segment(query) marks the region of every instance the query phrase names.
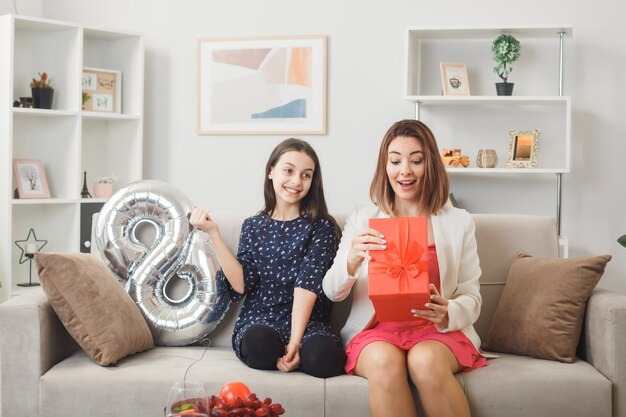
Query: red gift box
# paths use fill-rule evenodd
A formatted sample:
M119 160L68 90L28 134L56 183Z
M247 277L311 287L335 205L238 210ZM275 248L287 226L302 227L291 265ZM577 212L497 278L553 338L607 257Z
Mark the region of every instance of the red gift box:
M388 246L385 250L373 250L369 252L370 257L369 266L368 294L375 308L377 318L379 322L417 320L410 309L425 309L424 304L430 300L428 265L428 239L427 218L423 216L417 217L402 217L379 219L369 219L369 226L383 234Z

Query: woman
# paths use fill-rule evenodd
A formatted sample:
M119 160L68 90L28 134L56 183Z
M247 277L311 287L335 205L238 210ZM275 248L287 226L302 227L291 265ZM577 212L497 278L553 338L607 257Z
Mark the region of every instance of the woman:
M252 369L278 369L286 373L297 369L314 376L323 378L342 374L346 357L339 339L330 326L331 304L322 291L321 282L334 257L340 232L336 222L328 212L324 196L321 169L317 155L308 143L298 139L286 139L275 148L266 164L264 190L265 208L256 215L245 220L241 232L237 257L230 251L221 237L218 227L206 211L193 207L190 224L206 232L210 237L221 267L218 278L229 285L234 299L246 297L235 326L233 337L233 347L238 357Z
M351 312L341 333L346 347L347 359L345 371L368 378L372 413L375 417L392 415L417 416L408 379L418 388L422 405L429 416L470 416L468 402L453 374L487 365L478 351L480 340L472 325L478 318L482 301L479 291L480 270L472 218L466 211L448 206L449 183L434 136L427 126L417 120L403 120L392 125L383 139L370 192L374 205L358 208L348 217L339 248L333 264L323 280L324 293L333 301L341 301L353 292ZM405 217L426 215L428 227L428 253L431 300L423 306L416 305L412 311L415 321L379 323L367 292L369 251L386 249L384 236L368 226L368 218Z

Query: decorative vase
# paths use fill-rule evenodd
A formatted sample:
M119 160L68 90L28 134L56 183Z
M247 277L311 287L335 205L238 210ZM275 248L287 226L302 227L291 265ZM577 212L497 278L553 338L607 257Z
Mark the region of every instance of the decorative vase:
M96 198L107 198L111 197L113 189L112 184L110 183L94 183L93 188L94 194Z
M496 83L496 87L497 95L500 96L511 96L513 91L514 83L502 82L498 83Z
M497 152L493 149L482 149L478 151L476 162L478 167L483 168L495 168L498 163Z
M54 88L32 88L33 108L48 109L52 109L52 104L54 92Z

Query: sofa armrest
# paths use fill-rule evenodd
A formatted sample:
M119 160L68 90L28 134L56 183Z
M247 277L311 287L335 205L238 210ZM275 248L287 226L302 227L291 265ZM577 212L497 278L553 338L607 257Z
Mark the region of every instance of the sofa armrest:
M587 361L597 369L612 382L612 401L613 417L626 417L626 356L623 351L626 344L626 296L610 291L602 289L595 289L588 302L583 334L584 338L584 347Z
M39 415L39 378L53 366L69 356L78 347L55 314L42 290L37 288L13 298L0 305L0 376L0 416L9 417L16 414L17 409L20 416L35 417Z

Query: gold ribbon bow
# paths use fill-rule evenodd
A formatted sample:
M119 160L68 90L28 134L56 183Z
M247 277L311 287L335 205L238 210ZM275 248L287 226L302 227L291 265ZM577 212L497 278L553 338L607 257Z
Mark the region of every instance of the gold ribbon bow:
M384 273L393 278L398 279L398 293L406 293L409 279L416 279L421 272L427 271L428 264L427 260L422 261L420 260L425 250L421 245L414 241L409 241L408 228L408 219L398 218L396 222L396 234L398 243L398 247L392 243L388 244L387 249L381 253L385 256L372 263L374 273Z

